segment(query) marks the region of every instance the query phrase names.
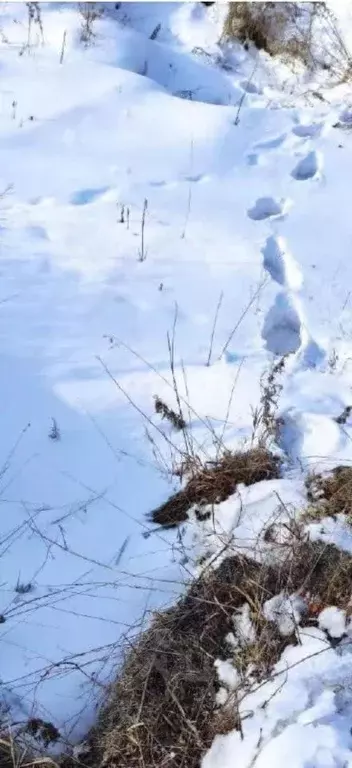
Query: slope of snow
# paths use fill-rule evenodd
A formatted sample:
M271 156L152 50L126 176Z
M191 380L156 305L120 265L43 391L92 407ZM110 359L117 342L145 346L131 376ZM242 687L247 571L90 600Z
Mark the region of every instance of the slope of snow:
M183 546L176 533L151 531L144 516L174 489L164 464L181 454L180 440L154 415L153 398L156 394L175 405L167 338L175 330L175 376L181 396L188 401L194 444L207 457L214 451L212 427L232 446L243 445L252 435L253 410L260 400L260 376L276 355L287 355L281 401L281 448L292 471L290 479L248 490L248 515L240 519L236 498L226 502L225 535L240 527L239 537L251 545L277 508L277 491L289 505L302 501L302 487L298 475L302 465L325 466L352 458L351 427L334 421L351 399L351 218L346 211L352 155L352 134L333 127L337 121L349 126L352 95L346 90L331 103L302 98L294 107L289 91L282 93L283 71L275 69L265 56L254 70L252 55L240 50L229 53L230 68L220 67L218 37L223 11L209 12L198 4L136 4L109 11L96 23L94 44L85 49L79 41L80 21L75 4L43 5L44 45L35 26L27 49L27 8L8 4L2 10L0 143L1 197L1 416L0 420L2 613L0 677L7 701L20 720L33 714L58 724L66 740L80 735L91 721L102 684L121 657L121 652L152 611L178 594L194 567L180 568ZM141 221L146 199L145 260L141 261ZM221 301L211 352L211 365L207 365L219 296ZM145 433L146 425L155 440L154 452ZM154 40L149 39L158 22L162 27ZM66 32L63 62L59 60Z

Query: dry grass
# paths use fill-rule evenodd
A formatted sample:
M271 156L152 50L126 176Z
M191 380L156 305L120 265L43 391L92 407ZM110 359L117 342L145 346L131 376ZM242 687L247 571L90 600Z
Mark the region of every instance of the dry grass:
M329 475L325 476L320 474L310 475L307 479L306 483L308 500L310 504L304 516L305 520L319 520L327 516L335 517L339 514L346 515L346 521L352 523L352 467L344 466L338 466Z
M0 768L35 768L35 766L40 766L48 768L58 768L58 764L49 756L45 757L34 756L33 754L24 743L22 739L14 738L10 729L2 729L0 732Z
M351 76L351 58L338 27L335 17L324 2L299 3L291 2L231 2L223 29L223 37L226 41L235 39L247 45L254 44L259 50L263 49L273 56L279 56L288 61L300 61L313 70L319 67L329 71L335 80L339 82Z
M141 638L126 660L121 675L111 690L111 694L92 739L96 759L101 765L122 768L152 768L167 765L172 752L172 766L179 768L199 768L200 758L210 745L215 733L238 726L235 715L227 719L227 726L215 706L215 696L218 685L214 660L229 653L224 639L231 626L231 617L234 610L242 605L245 590L253 600L262 601L270 592L270 569L260 579L260 566L243 558L233 558L224 561L218 571L196 582L187 595L171 609L156 616L151 627Z
M254 685L268 678L286 646L298 642L295 629L289 637L281 637L275 624L264 619L263 608L265 601L280 593L300 595L306 599L307 610L304 620L305 625L316 626L318 613L327 605L335 605L351 613L352 558L334 547L302 538L298 532L289 543L279 564L273 565L257 563L241 555L225 558L216 571L208 569L173 607L155 615L149 629L141 635L128 653L117 679L112 685L95 727L87 737L83 763L69 757L58 758L56 763L42 758L37 761L30 759L10 740L0 740L0 768L32 766L43 763L69 768L80 766L95 768L168 768L199 768L200 762L216 734L242 728L236 704L248 689L250 679ZM226 637L229 631L234 631L233 614L244 605L248 605L256 636L254 642L233 650L232 657L242 680L235 700L233 694L222 708L216 706L216 694L220 686L214 663L216 659L229 659L231 650Z
M262 609L264 601L281 592L301 594L307 601L306 625L316 625L317 611L330 604L349 610L352 580L352 558L332 546L295 539L287 550L287 556L281 566L260 565L242 556L227 558L215 572L208 572L191 587L187 595L172 608L155 616L151 626L141 637L126 659L120 675L112 686L108 700L90 737L91 751L89 764L119 768L161 768L170 764L176 768L199 768L201 759L216 734L242 728L235 707L217 708L215 699L219 684L214 662L218 658L228 659L230 652L225 637L233 629L232 617L235 610L247 602L256 631L255 643L234 652L234 661L244 681L249 666L257 681L267 678L286 646L297 642L296 633L282 638L274 624L265 620Z
M280 477L280 460L264 447L257 447L249 450L236 452L226 451L213 463L209 462L204 466L195 465L195 471L191 475L185 487L171 497L164 503L150 513L150 518L154 523L167 527L174 527L187 520L189 511L194 505L202 507L219 503L225 500L235 492L239 483L247 486L260 481Z
M295 21L300 13L296 3L292 2L287 3L269 2L250 3L244 2L231 2L224 24L223 35L224 39L236 39L245 44L253 43L259 50L263 49L273 55L278 54L284 38L286 29L289 22Z
M87 2L85 3L79 3L79 12L81 16L81 28L80 39L83 44L87 47L93 42L96 36L94 28L95 22L100 19L103 14L103 8L100 3L92 2Z

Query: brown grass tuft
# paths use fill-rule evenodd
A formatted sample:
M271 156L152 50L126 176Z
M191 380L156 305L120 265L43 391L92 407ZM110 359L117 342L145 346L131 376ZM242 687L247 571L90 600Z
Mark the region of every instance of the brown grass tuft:
M324 476L320 474L310 475L307 479L306 483L308 499L311 505L304 516L307 520L311 519L318 520L328 516L334 517L339 514L344 514L348 522L352 522L352 467L346 466L338 466L328 475Z
M167 527L174 527L187 520L190 508L194 505L202 506L211 505L222 502L234 493L239 484L249 485L264 480L280 477L280 460L264 447L258 447L245 451L232 452L227 450L216 462L209 462L204 466L196 469L184 488L172 496L164 503L150 513L150 518L154 523Z
M289 25L296 25L302 13L301 8L294 2L260 2L256 3L238 2L230 2L224 26L223 35L225 39L237 39L243 43L253 43L259 50L263 49L272 55L282 52L283 46L288 43L287 38L287 29ZM302 34L299 41L302 42Z
M215 659L228 653L225 637L231 626L231 617L235 608L244 604L243 590L259 600L266 599L269 590L270 570L260 580L260 566L243 558L233 558L223 562L218 571L196 582L187 595L172 608L156 616L150 628L140 639L127 658L120 677L111 690L111 694L93 739L99 762L104 766L115 766L119 768L152 768L167 765L171 752L173 756L171 764L177 768L198 768L201 757L210 745L219 725L219 714L215 706L215 694L218 687ZM231 728L237 721L232 717Z
M351 57L341 34L334 14L324 2L299 3L293 2L230 2L222 36L226 41L235 39L247 45L253 43L259 50L263 49L273 56L278 55L288 62L299 61L312 70L319 68L327 70L335 82L345 82L351 75Z
M168 761L176 768L199 768L201 758L210 745L216 733L225 733L234 728L242 729L234 704L219 709L214 702L219 685L214 662L217 658L230 658L231 650L225 639L228 632L233 630L232 617L235 610L247 602L256 631L256 639L253 644L234 651L234 661L243 680L249 667L257 679L266 679L287 645L298 642L295 633L288 637L281 637L275 624L265 620L262 609L264 601L281 592L301 594L307 601L306 625L316 625L317 611L330 604L349 610L352 581L352 558L332 546L296 539L287 550L287 558L280 566L261 565L241 556L226 558L217 570L203 575L174 607L155 616L151 626L140 638L126 659L119 678L112 686L109 697L90 740L92 749L90 764L112 768L154 768L168 765Z

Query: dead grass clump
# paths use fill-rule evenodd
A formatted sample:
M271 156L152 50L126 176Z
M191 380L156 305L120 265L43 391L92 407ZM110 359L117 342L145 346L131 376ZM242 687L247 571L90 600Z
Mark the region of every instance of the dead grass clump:
M263 609L265 601L280 593L302 595L308 607L301 624L316 626L318 613L328 605L334 605L349 611L351 603L352 577L352 557L331 546L298 537L287 546L287 555L277 565L261 564L240 555L225 558L216 571L208 570L190 587L188 593L171 608L156 615L149 629L140 637L127 655L119 676L111 686L107 701L88 740L90 751L84 763L101 768L160 768L170 763L176 768L198 768L215 735L242 728L236 704L254 680L270 679L270 674L286 646L300 641L295 627L290 636L282 636L275 623L265 619ZM240 685L235 695L231 692L228 700L221 709L216 704L216 695L220 686L214 661L231 657L240 675ZM249 615L255 630L255 640L231 649L227 634L234 631L233 615L245 604L249 606Z
M227 450L216 462L209 462L204 466L196 465L196 470L187 482L186 486L149 514L153 523L168 527L177 526L188 518L189 511L193 505L202 507L219 503L225 500L234 493L239 484L249 485L264 480L278 478L280 474L280 459L262 446L244 451L232 452Z
M201 757L209 747L216 732L240 726L233 713L226 727L215 706L215 695L219 686L214 662L217 657L228 657L229 651L225 638L232 625L231 618L234 610L242 605L247 594L250 601L259 605L275 591L276 573L268 567L261 573L261 566L242 557L234 557L223 562L218 570L199 580L190 588L189 593L172 608L156 616L150 628L140 639L127 658L120 676L111 689L111 694L92 739L97 762L104 766L115 766L119 768L151 768L166 765L169 759L175 768L199 768ZM284 645L279 637L280 651ZM270 665L274 658L271 654Z
M278 55L289 61L298 60L311 69L321 68L329 71L336 81L344 80L351 75L351 57L339 30L337 21L331 11L324 2L297 3L293 2L230 2L222 36L226 40L238 40L245 44L254 44L259 50L263 49L273 56Z
M334 517L339 514L344 514L348 522L352 522L352 467L344 466L337 466L329 475L325 476L318 474L309 476L306 482L308 500L311 504L304 517L309 520L318 520L328 516Z
M305 540L292 541L282 565L262 565L240 555L226 558L216 571L208 571L190 588L188 594L172 608L156 615L151 626L139 639L128 655L117 681L112 685L108 699L90 739L91 749L89 764L112 768L153 768L166 765L169 759L175 768L199 768L201 759L217 733L225 733L235 728L241 731L241 725L235 704L219 709L216 705L216 695L220 685L214 663L216 659L228 659L231 655L243 682L243 691L247 690L249 669L252 681L267 679L286 646L299 641L294 630L290 636L281 636L275 623L266 620L262 612L265 601L280 593L301 595L308 602L304 624L316 625L318 611L330 604L349 609L352 585L352 558L331 545ZM255 641L232 649L225 637L233 628L233 614L246 603L250 606L250 617L255 629Z
M308 596L309 600L323 607L333 605L345 610L349 611L351 605L352 589L352 559L349 554L340 550L333 545L317 541L313 542L307 540L299 543L293 550L287 575L282 577L282 581L289 593L296 592L304 596Z
M297 4L292 2L287 3L271 2L248 3L244 2L230 2L224 25L223 34L224 39L236 39L245 44L253 43L259 50L263 49L273 55L277 54L279 41L282 43L288 22L297 18L298 12Z

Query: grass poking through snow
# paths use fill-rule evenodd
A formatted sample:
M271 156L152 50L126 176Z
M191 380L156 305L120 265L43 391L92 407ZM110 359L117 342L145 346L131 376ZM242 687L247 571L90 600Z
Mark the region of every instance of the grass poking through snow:
M233 452L225 451L215 462L207 462L204 466L195 465L193 474L192 470L185 487L173 495L164 503L150 513L150 517L153 523L168 527L174 527L187 520L190 509L195 505L202 507L219 503L225 500L235 492L238 485L243 484L247 486L260 481L280 477L280 460L264 447L257 447L244 451Z

